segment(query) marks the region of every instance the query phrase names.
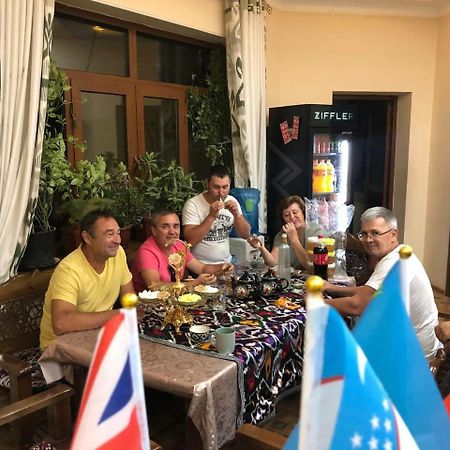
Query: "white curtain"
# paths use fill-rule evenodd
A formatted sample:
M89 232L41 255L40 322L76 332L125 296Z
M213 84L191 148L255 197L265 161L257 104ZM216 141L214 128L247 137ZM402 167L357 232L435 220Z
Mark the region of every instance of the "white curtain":
M232 125L232 138L236 187L251 187L259 189L261 193L259 208L259 228L263 233L266 229L265 217L266 191L266 138L265 105L265 24L266 4L265 0L226 0L225 9L227 64L228 85Z
M18 265L25 248L31 225L38 188L43 133L45 124L46 100L50 57L51 33L54 10L54 0L0 0L0 249L0 285L16 274Z

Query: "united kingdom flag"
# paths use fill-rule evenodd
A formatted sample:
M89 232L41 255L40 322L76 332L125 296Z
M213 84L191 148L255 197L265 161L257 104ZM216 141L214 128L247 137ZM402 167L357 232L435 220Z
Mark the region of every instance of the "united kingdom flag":
M123 310L103 327L99 335L93 359L89 371L71 446L71 450L90 450L96 449L109 450L118 449L145 450L150 449L150 441L148 429L136 320L136 310Z

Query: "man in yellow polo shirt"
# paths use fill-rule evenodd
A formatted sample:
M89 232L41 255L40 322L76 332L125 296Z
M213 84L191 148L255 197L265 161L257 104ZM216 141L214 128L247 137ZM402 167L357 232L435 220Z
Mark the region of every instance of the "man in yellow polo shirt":
M85 216L81 221L80 228L82 239L82 244L59 263L52 276L46 294L41 323L40 342L41 349L45 349L55 336L71 332L101 327L119 311L111 309L118 297L129 292L134 292L132 281L132 276L128 268L125 253L121 245L120 230L117 222L111 214L103 211L93 211Z

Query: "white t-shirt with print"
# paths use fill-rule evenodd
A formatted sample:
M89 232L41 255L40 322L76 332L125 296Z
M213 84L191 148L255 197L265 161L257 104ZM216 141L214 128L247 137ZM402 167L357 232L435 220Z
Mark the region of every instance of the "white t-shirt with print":
M192 254L200 261L205 264L218 264L232 261L231 258L229 243L229 236L234 223L234 215L228 210L224 208L220 210L218 215L204 239L192 247ZM198 195L188 200L183 207L182 216L182 221L183 225L200 225L210 212L210 205L202 193ZM224 202L231 200L236 202L240 215L242 212L239 203L234 197L229 195Z
M430 281L422 264L413 253L408 260L408 268L407 272L410 298L410 317L416 333L425 355L428 359L434 356L438 348L442 345L436 337L434 329L438 322L438 311L436 306ZM398 246L378 262L372 275L366 283L366 285L376 290L380 288L386 276L393 266L400 259L399 252L400 246Z

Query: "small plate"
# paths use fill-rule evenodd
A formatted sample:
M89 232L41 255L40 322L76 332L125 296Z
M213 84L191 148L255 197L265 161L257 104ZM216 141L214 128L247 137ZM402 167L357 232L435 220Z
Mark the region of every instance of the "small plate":
M189 293L188 294L184 294L179 297L178 298L178 302L180 305L187 306L191 306L196 304L201 300L201 296L197 294Z
M161 291L149 291L145 290L141 292L138 295L141 301L148 301L157 300L159 299L159 295Z
M194 288L194 290L195 292L201 295L213 295L218 293L218 288L213 286L205 285L199 285Z

